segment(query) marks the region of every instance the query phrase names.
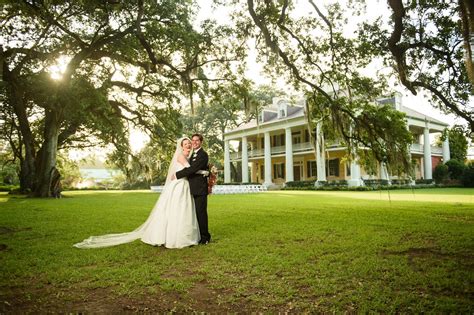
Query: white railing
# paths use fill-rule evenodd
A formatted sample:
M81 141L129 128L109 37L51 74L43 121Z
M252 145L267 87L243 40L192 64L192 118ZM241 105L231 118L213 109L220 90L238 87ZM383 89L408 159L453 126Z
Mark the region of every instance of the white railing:
M218 185L214 186L212 194L242 194L257 193L267 191L267 187L263 185L255 184L250 184L246 185ZM157 192L161 193L163 189L163 186L151 186L150 188L152 192Z
M293 150L294 152L301 151L313 150L312 144L309 142L305 142L303 143L294 144L293 146Z
M312 151L313 149L311 142L305 142L303 143L293 144L293 152L297 152ZM413 153L423 154L424 150L423 144L414 143L416 144L411 144L410 152ZM248 151L248 157L259 157L264 156L264 149L255 149ZM286 153L286 147L284 146L271 147L271 155L277 154ZM237 160L242 158L242 152L232 152L230 155L231 160ZM435 146L431 146L431 154L442 154L442 148ZM337 147L341 145L338 141L327 146L330 148Z
M310 142L305 142L303 143L293 144L292 149L293 147L293 152L311 151L313 148ZM248 157L263 157L264 155L264 149L255 149L253 150L249 150L248 153ZM286 151L286 146L277 146L271 148L271 154L278 154L285 153ZM238 152L234 152L230 153L230 159L233 160L237 160L242 158L242 152L240 151Z
M213 187L213 193L211 194L242 194L257 193L267 191L267 187L263 185L254 184L250 184L248 185L217 185Z
M248 152L248 156L251 157L263 156L264 154L264 149L254 149L256 150L251 150Z
M416 153L423 154L424 152L424 146L423 144L415 143L416 144L411 144L410 151L412 153ZM435 146L431 146L431 153L434 154L442 154L443 152L442 148L440 147Z
M414 143L416 144L411 144L410 151L413 153L423 153L423 146L424 145L420 144Z
M276 147L271 147L271 152L272 154L285 153L286 149L286 147L284 146L274 146Z

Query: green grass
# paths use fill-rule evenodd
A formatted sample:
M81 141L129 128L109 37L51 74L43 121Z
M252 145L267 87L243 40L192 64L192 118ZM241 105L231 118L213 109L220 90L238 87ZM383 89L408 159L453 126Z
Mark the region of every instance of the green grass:
M89 192L85 191L67 192L64 199L30 199L1 194L0 199L0 289L0 312L38 311L82 312L156 311L259 312L347 312L420 313L472 313L474 309L474 189L451 188L409 191L355 192L325 192L281 191L247 195L216 195L209 198L209 222L214 241L209 245L173 250L148 246L138 241L110 248L80 250L71 245L89 236L133 230L145 220L158 196L149 192Z

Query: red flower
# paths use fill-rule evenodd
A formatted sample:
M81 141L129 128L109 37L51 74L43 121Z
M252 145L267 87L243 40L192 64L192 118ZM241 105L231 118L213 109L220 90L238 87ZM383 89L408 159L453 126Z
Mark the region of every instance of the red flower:
M217 173L218 173L217 169L213 164L209 164L209 168L208 187L208 194L212 194L212 189L215 184L216 184L217 180Z

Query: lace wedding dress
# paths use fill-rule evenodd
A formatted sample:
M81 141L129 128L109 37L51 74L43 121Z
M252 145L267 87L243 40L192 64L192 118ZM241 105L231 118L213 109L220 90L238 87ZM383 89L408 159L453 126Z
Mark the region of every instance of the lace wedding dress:
M182 139L179 138L176 151L171 162L167 179L161 195L155 205L148 218L142 225L132 232L96 236L92 236L79 243L72 245L78 248L91 248L108 247L131 242L135 240L140 239L145 243L156 246L164 245L167 248L181 248L198 244L200 238L200 234L195 209L194 201L190 192L189 184L186 178L171 180L173 174L185 167L189 167L189 164L185 165L180 164L177 160L178 154L182 154L180 144Z

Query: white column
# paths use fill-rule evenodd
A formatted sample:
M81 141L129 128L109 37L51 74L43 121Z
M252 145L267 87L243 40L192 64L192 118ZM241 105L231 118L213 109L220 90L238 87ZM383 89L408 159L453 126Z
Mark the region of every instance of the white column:
M424 179L432 179L432 165L431 152L431 148L430 141L428 124L427 123L424 129L424 150L423 148L424 154L424 172L425 176Z
M247 183L249 182L248 171L248 145L247 138L245 135L242 139L242 183Z
M292 137L291 128L286 128L285 131L286 138L285 141L286 151L285 149L286 167L286 182L290 182L294 181L293 166L293 156L292 141Z
M442 144L443 162L445 163L450 160L450 152L449 139L447 135L446 134L446 139L444 140Z
M231 181L231 176L230 157L229 144L229 140L225 140L224 143L224 183L230 183Z
M424 158L422 158L424 157L420 158L420 171L421 178L425 179L423 178L425 178L424 167ZM421 164L423 164L423 168L421 165Z
M326 180L325 159L325 152L324 137L321 130L321 123L318 123L316 129L316 153L317 175L317 182L325 182Z
M408 151L408 157L411 162L413 158L413 156L411 152L411 144L408 144L407 153ZM409 176L408 177L411 181L411 185L415 185L416 184L415 179L416 181L416 172L415 174L414 172L413 177ZM406 127L409 132L410 132L410 125L408 124L408 120L406 120Z
M387 180L389 185L391 184L390 179L386 165L384 162L381 162L380 165L380 179L383 180Z
M355 186L362 186L363 184L360 173L360 166L355 159L351 163L350 167L351 169L351 178L352 179L348 180L348 186L352 187Z
M271 173L272 168L271 161L271 150L270 133L265 131L264 136L264 184L266 185L270 185L272 184Z

